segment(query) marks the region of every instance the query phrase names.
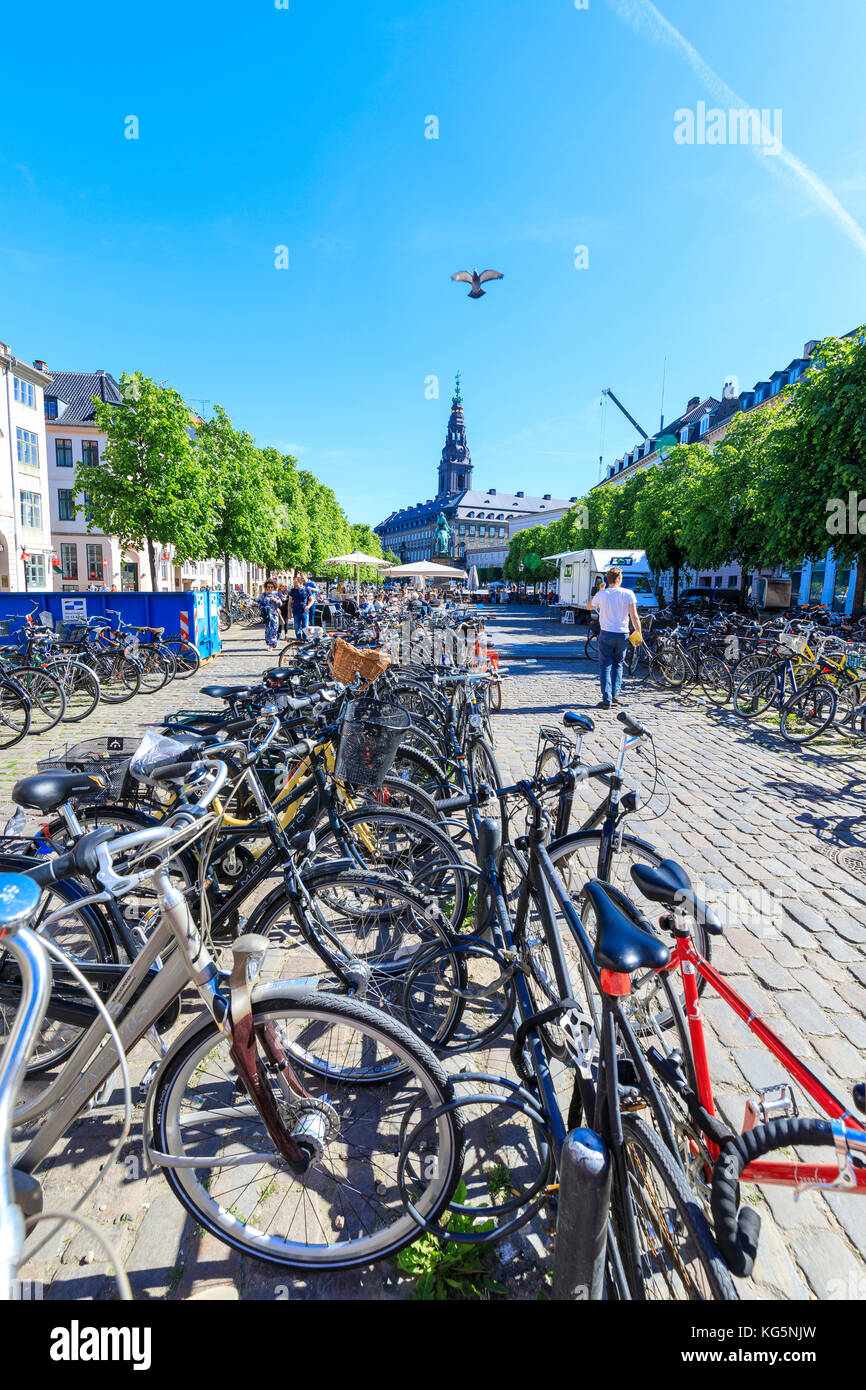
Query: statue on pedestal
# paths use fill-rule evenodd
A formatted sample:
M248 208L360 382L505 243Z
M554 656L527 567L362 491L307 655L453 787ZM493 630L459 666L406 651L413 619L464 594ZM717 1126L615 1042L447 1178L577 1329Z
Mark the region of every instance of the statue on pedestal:
M450 553L451 530L449 526L444 512L440 511L437 517L436 528L436 535L437 553L447 555Z

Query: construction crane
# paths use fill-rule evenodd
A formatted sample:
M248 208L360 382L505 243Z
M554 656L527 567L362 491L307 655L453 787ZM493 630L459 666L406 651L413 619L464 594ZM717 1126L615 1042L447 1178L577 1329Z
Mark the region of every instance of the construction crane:
M602 393L610 398L629 422L634 426L644 440L648 439L648 435L629 412L625 408L615 395L610 388L603 388Z
M603 388L602 393L602 397L606 396L610 398L621 412L638 432L645 441L648 437L646 433L634 418L625 408L610 388ZM599 481L601 481L603 470L603 442L602 445L602 451L599 457ZM602 424L602 442L604 430Z

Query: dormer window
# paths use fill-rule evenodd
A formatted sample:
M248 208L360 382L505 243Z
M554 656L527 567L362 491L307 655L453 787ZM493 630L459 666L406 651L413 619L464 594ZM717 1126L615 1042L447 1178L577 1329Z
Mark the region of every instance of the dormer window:
M44 415L47 420L55 420L58 416L58 403L56 398L46 396L44 399Z
M680 432L680 442L683 444L687 444L689 431L688 427L684 427Z
M701 436L705 435L708 431L709 423L709 414L701 418L699 432Z
M782 384L782 378L778 378L772 383L771 394L775 395L778 393Z

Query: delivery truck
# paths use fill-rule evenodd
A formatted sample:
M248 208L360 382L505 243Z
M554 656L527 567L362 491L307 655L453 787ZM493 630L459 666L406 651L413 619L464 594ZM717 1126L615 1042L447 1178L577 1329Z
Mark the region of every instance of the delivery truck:
M600 586L608 569L615 566L623 571L622 585L635 593L637 607L641 612L656 611L659 606L653 590L651 570L644 551L625 548L613 549L591 549L561 553L547 558L559 562L558 588L560 608L575 612L575 622L588 615L590 599Z

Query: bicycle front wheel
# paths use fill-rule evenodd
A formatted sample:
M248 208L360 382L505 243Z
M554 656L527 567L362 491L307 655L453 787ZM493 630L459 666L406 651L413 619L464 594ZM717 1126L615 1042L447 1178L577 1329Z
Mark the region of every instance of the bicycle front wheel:
M434 1221L451 1200L460 1179L464 1145L459 1111L442 1109L454 1098L451 1081L428 1047L405 1028L358 1001L309 992L273 994L253 1004L255 1030L272 1029L304 1093L280 1085L272 1067L265 1074L289 1133L305 1135L316 1156L303 1176L294 1176L277 1153L256 1109L237 1079L226 1038L210 1019L168 1057L158 1080L154 1108L155 1149L174 1158L200 1160L193 1166L166 1168L166 1178L178 1198L203 1228L236 1250L287 1269L344 1270L389 1257L419 1237L419 1229L403 1203L398 1180L404 1121L411 1112L413 1126L424 1122L424 1152L413 1166L412 1203L426 1221ZM382 1074L397 1078L383 1084Z
M730 1274L707 1221L676 1160L645 1122L635 1115L622 1114L622 1125L627 1190L613 1189L612 1208L614 1227L633 1299L644 1301L738 1301L738 1296Z
M778 683L775 667L765 667L751 670L738 684L734 694L733 708L741 718L748 719L757 717L766 710L776 697L778 689Z

